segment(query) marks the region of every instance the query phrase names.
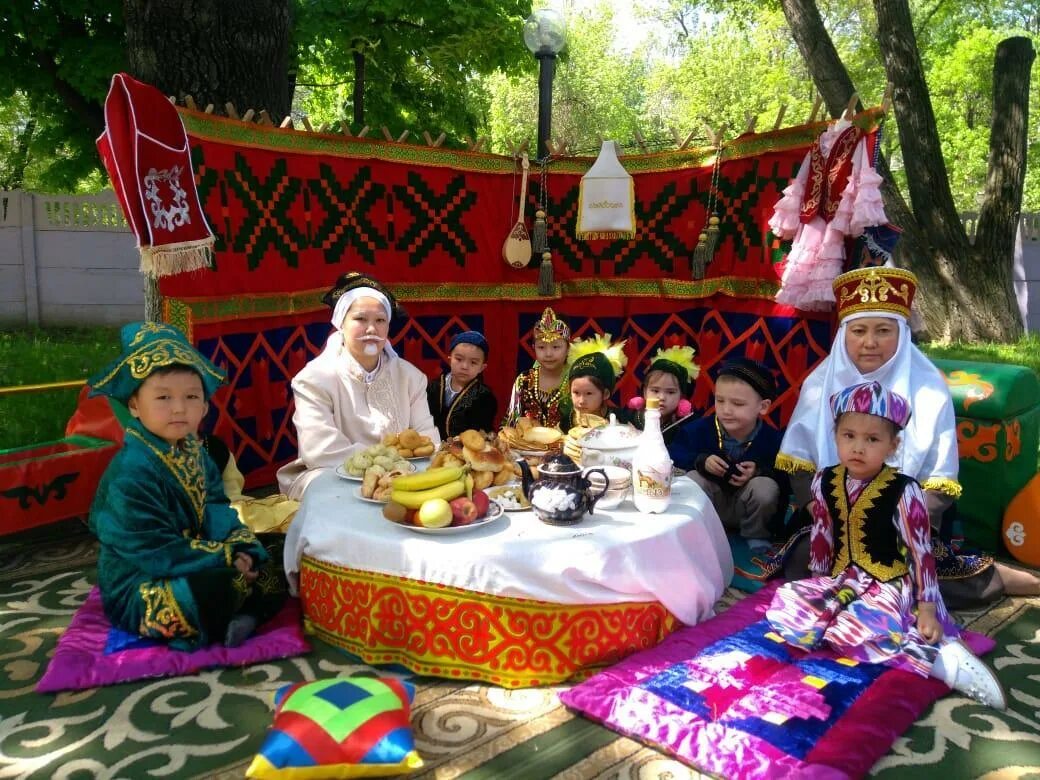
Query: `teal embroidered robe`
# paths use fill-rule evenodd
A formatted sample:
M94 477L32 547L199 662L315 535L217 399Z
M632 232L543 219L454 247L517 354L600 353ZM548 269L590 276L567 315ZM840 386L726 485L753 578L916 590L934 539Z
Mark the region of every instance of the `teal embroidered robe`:
M98 561L98 584L106 614L113 624L129 632L164 640L181 649L193 649L220 638L206 636L201 615L207 605L197 603L186 577L216 568L233 569L236 552L249 552L259 564L269 559L266 551L228 503L216 464L204 454L199 438L190 435L177 448L148 432L136 419L127 427L124 446L111 462L101 480L90 513L89 526L100 542ZM235 592L228 595L242 603L251 589L240 574L233 579Z

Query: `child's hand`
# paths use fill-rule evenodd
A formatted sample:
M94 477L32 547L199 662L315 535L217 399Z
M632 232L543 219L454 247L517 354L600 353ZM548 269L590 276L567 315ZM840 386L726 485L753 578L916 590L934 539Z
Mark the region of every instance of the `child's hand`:
M931 602L918 602L917 625L918 631L922 638L930 644L936 644L943 636L943 629L937 617L935 604Z
M253 558L247 553L243 552L239 552L235 554L234 565L239 572L243 574L248 583L254 582L257 578L259 572L253 571Z
M736 464L736 473L731 476L729 483L737 487L740 487L746 484L757 472L757 465L752 461L745 461L740 463Z
M713 476L722 477L730 466L724 459L717 455L712 454L708 456L705 462L704 467L707 472Z

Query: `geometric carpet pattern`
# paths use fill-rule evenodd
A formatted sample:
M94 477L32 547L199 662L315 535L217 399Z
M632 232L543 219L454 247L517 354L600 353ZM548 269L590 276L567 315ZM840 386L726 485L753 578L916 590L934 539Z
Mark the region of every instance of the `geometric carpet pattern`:
M270 725L274 691L288 683L347 675L374 675L378 672L318 640L306 656L237 669L215 669L192 676L140 682L54 695L33 692L60 636L95 582L96 543L79 526L49 526L47 536L0 538L0 777L39 780L54 778L241 778ZM699 774L670 757L572 713L560 704L556 695L564 687L516 690L431 679L412 679L418 689L412 708L412 725L424 768L409 778L482 780L555 778L632 780L700 778ZM1008 692L1008 712L988 711L961 696L946 696L931 707L874 767L870 776L891 780L1040 777L1040 598L1004 600L988 610L957 615L974 630L996 637L997 647L987 656ZM743 596L731 588L717 607L722 611Z

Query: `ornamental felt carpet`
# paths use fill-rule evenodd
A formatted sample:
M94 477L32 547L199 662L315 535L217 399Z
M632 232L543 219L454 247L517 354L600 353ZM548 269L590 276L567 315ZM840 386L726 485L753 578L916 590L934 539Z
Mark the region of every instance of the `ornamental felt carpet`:
M243 668L210 670L194 676L136 682L70 693L38 694L33 691L63 631L94 585L96 552L92 538L74 527L48 537L0 542L0 778L242 778L271 721L274 692L286 683L376 672L317 640L308 655ZM411 724L425 768L411 776L425 780L584 779L657 780L702 777L679 761L574 714L559 703L560 688L515 690L424 679L418 680ZM1040 599L1007 599L986 612L966 616L972 629L995 637L998 647L988 655L1009 694L1008 713L989 712L960 696L946 696L925 712L871 771L884 780L1036 777L1040 762ZM718 607L722 611L744 596L730 589Z

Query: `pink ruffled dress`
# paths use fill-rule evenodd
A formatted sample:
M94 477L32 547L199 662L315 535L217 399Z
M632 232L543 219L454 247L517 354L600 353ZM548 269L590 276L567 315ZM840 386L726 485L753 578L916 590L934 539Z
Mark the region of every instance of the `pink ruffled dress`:
M784 191L769 222L772 232L781 238L794 239L782 278L781 288L775 297L777 302L806 310L829 310L835 303L831 282L842 272L845 258L845 238L860 236L866 227L887 224L880 191L881 178L871 164L865 137L860 137L852 152L850 173L833 216L827 221L822 208L809 221L803 221L802 212L813 152L808 152L796 177ZM848 120L840 119L830 125L819 137L819 150L825 165L823 176L826 182L831 166L831 153L835 143L851 124Z

